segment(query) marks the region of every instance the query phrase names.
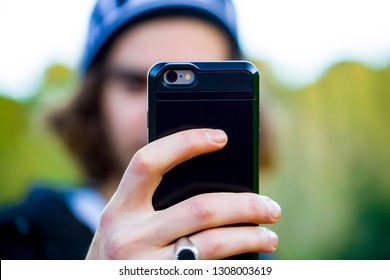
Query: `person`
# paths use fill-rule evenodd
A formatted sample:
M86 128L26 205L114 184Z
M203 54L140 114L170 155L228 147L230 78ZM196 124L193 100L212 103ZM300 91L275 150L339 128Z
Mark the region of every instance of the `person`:
M49 186L39 186L33 189L24 202L2 210L0 217L0 229L1 233L0 250L3 259L172 259L179 240L183 237L196 249L201 259L220 259L247 252L272 252L278 247L278 236L263 226L228 226L232 224L271 224L277 222L281 215L280 206L268 197L252 193L209 193L196 196L163 210L155 211L152 205L152 196L162 177L169 169L195 156L223 149L229 139L224 131L205 128L182 131L147 144L147 111L146 76L149 68L155 63L161 61L239 60L242 56L239 44L234 7L230 0L155 1L151 0L98 0L91 16L85 51L82 58L80 87L71 103L51 117L51 124L69 148L79 160L88 180L82 187L64 191L55 191Z

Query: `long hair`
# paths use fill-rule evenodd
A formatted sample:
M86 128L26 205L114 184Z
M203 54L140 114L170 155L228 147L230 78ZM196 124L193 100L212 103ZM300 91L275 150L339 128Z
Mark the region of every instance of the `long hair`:
M101 112L101 91L104 80L104 68L102 63L95 63L89 70L81 80L80 84L73 99L67 106L60 110L53 113L49 118L49 124L60 137L68 148L80 162L84 172L89 180L100 182L106 179L114 173L119 172L119 165L114 153L109 143Z

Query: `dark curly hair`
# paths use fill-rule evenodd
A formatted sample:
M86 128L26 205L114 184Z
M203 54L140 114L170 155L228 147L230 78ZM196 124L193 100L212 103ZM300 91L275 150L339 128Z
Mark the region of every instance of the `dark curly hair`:
M66 107L53 113L49 118L49 124L60 137L68 148L76 157L79 161L88 179L97 182L101 182L108 178L112 174L120 172L120 168L108 140L106 129L103 124L101 112L101 91L104 80L104 70L103 63L95 63L89 70L82 79L73 99Z

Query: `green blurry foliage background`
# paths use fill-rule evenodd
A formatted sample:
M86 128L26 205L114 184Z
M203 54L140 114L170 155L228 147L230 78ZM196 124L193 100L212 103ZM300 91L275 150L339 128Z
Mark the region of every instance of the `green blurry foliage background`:
M278 233L281 241L275 258L283 259L390 259L390 109L390 65L383 69L372 69L362 64L351 62L338 63L326 71L319 80L303 88L290 88L279 81L265 63L255 61L261 72L261 85L262 105L268 125L267 133L274 158L272 170L260 171L261 193L270 196L282 205L283 215L279 223L270 227ZM77 76L74 71L62 65L51 65L43 75L41 85L33 97L26 100L15 100L0 96L0 204L5 204L22 198L28 187L33 181L49 181L61 187L76 185L83 179L77 163L44 123L49 113L68 101L77 83Z

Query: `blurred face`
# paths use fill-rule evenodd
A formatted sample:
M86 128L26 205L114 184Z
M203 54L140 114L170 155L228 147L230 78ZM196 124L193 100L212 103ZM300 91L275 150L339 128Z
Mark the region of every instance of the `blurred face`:
M121 35L114 43L108 54L106 66L107 72L102 95L102 114L109 137L110 143L113 147L121 166L125 168L135 152L147 143L147 95L146 80L147 72L154 63L162 61L188 61L211 60L224 60L230 58L230 47L227 36L223 31L209 23L194 18L176 17L150 20L140 24Z

